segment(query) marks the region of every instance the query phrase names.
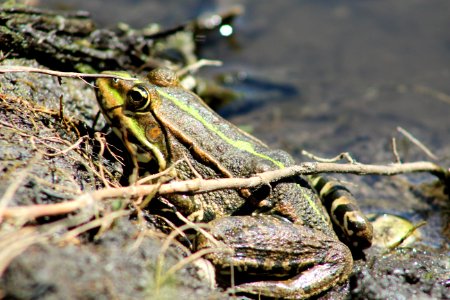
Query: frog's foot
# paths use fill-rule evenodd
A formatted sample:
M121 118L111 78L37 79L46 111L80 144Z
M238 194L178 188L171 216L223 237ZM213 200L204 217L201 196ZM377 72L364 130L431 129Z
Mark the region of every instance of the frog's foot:
M347 279L352 270L353 260L349 248L335 238L327 235L318 230L292 223L282 218L270 215L259 215L255 216L234 216L217 219L209 223L212 235L225 246L230 247L234 250L233 254L217 251L206 256L216 267L220 273L228 273L232 265L245 282L236 286L233 291L277 298L303 299L316 295ZM215 247L210 241L200 235L197 241L198 249Z

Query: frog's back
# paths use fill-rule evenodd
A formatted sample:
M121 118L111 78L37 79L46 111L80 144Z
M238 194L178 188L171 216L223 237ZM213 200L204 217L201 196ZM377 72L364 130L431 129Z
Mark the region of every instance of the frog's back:
M159 116L177 115L181 117L170 120L172 126L168 130L176 131L179 137L181 132L187 137L185 142L190 143L192 147L196 147L203 152L212 156L222 165L226 167L234 176L249 176L260 171L280 169L294 164L292 158L285 152L271 149L265 144L258 139L246 133L234 125L224 119L205 105L199 97L180 88L169 88L158 88L158 91L165 104L160 106Z
M294 161L290 155L283 151L271 149L261 141L239 129L234 125L225 120L204 104L202 100L195 95L178 88L158 88L159 92L165 102L160 109L165 111L158 111L158 116L179 115L178 119L171 119L171 127L167 129L177 136L186 135L186 143L191 143L191 148L196 147L196 152L203 152L217 160L219 165L224 167L232 176L241 177L249 176L260 172L279 169L293 165ZM298 176L274 183L269 194L255 192L252 197L256 197L253 202L261 201L261 212L277 214L285 217L296 223L304 224L310 227L317 228L326 233L333 235L329 219L318 197L305 180Z

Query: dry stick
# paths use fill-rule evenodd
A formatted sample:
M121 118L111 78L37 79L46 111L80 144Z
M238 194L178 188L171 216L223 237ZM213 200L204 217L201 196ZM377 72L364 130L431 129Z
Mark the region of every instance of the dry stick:
M178 231L172 231L167 237L161 247L158 256L156 263L155 274L155 287L156 289L155 294L158 295L160 287L163 283L165 279L162 274L162 270L165 262L165 256L166 252L169 248L170 245L174 242L177 235L179 235L179 231L182 232L185 230L192 228L190 224L186 224L181 226L180 226ZM197 224L197 226L207 226L204 224Z
M47 241L55 236L55 233L67 230L69 228L77 226L88 221L92 217L81 213L68 218L64 218L58 221L38 226L29 226L13 230L5 234L5 233L0 234L0 277L9 265L11 261L25 251L30 246L37 243L42 243Z
M28 206L24 206L8 207L3 209L2 215L0 217L7 218L22 218L30 220L40 217L45 216L49 216L65 214L70 213L94 203L94 197L89 193L85 193L73 200L68 201L60 203L52 204L41 204Z
M176 75L179 77L181 77L185 75L190 72L194 72L201 68L205 66L220 66L223 64L222 62L218 60L201 59L196 62L190 65L185 67L182 69L178 71Z
M30 141L32 145L33 149L46 156L53 157L65 154L70 151L77 148L87 137L88 136L83 136L78 139L75 143L63 150L57 149L43 142L40 142L51 148L55 150L61 150L55 153L50 153L43 151L38 148L37 147L35 141L35 136L30 136Z
M68 142L59 138L53 137L41 137L37 138L37 137L29 134L22 130L17 128L11 124L0 120L0 127L5 126L15 131L22 136L29 137L33 148L39 152L47 156L55 156L67 153L71 150L77 150L81 143L87 136L82 137L74 144ZM38 149L35 142L35 139L40 141L43 144L50 148L54 149L58 153L50 153L44 152ZM68 145L68 147L64 150L59 151L60 149L51 146L43 142L43 140L46 140L54 142ZM95 169L90 166L92 165L85 164L86 168L92 171L92 173L100 178L104 181L106 180L104 176L98 173ZM80 151L77 153L86 158L87 158L86 153ZM74 159L69 154L68 158ZM112 177L109 171L108 174Z
M198 178L184 181L175 181L161 185L158 190L159 195L178 193L201 193L224 189L236 189L256 187L288 177L301 174L312 174L328 172L339 173L349 173L363 175L394 175L403 173L428 172L436 176L442 180L448 180L450 170L446 170L433 163L424 161L422 162L416 162L399 164L383 165L346 164L326 163L313 163L309 162L283 169L261 173L249 178L228 178L203 180ZM144 196L155 192L157 185L143 185L139 186L131 185L133 186L114 188L107 188L83 194L73 200L56 204L10 207L4 208L1 217L8 218L15 218L20 217L28 219L32 219L43 216L56 215L68 213L107 198L124 197L133 197Z
M123 166L125 166L124 162L123 161L124 159L120 156L116 154L115 155L115 151L112 151L109 144L108 143L105 138L105 133L97 132L95 134L95 139L100 143L102 148L106 149L109 153L117 162ZM111 146L113 147L119 152L123 152L112 145Z
M420 93L427 95L429 95L439 100L448 104L450 104L450 97L449 95L437 90L431 88L426 86L420 85L416 85L418 86L414 86L414 90Z
M393 137L392 140L392 149L394 157L395 157L396 163L401 163L401 160L397 150L397 146L395 137Z
M124 77L111 74L93 74L73 72L64 72L38 68L22 66L4 66L0 68L0 73L10 73L27 72L38 73L62 77L79 78L117 78L122 80L126 80L133 81L137 80L136 78Z
M172 176L170 173L175 170L175 166L176 166L182 162L184 161L182 160L178 160L170 166L164 170L158 173L147 176L140 179L137 182L138 185L141 185L158 178L160 178L165 175L169 176L169 177L173 178L173 174Z
M323 163L334 163L344 159L353 164L357 164L356 160L352 158L349 152L343 152L332 158L326 158L320 157L309 152L305 150L301 150L301 154L315 161Z
M9 265L13 259L22 253L30 246L41 241L44 241L47 237L43 235L38 232L33 228L23 228L13 233L14 234L8 245L2 245L0 252L0 278L6 269ZM2 235L2 239L6 238Z
M216 246L212 248L203 249L194 254L192 254L182 260L173 265L163 276L162 269L164 265L165 255L170 245L176 241L175 239L179 232L173 231L168 235L163 244L160 251L157 261L157 267L155 272L157 289L169 278L177 271L186 265L199 258L210 253L222 252L229 253L233 253L233 250L223 244L221 244L209 233L202 228L210 227L206 224L198 223L193 223L181 216L183 220L187 224L178 227L178 231L184 232L182 231L189 229L194 229L199 232L200 232Z
M98 157L99 165L98 164L99 169L100 177L105 187L110 187L110 185L106 179L104 175L104 167L102 162L103 160L103 156L105 148L105 145L104 140L100 133L98 132L97 131L94 135L95 140L97 140L98 141L100 145L100 149L98 153Z
M430 149L429 149L421 142L410 133L401 127L397 127L397 131L398 131L411 141L411 142L417 146L427 155L432 159L435 160L439 159L437 157L437 156L432 153Z
M89 222L75 228L69 231L63 235L60 239L63 240L69 240L73 239L82 233L92 229L100 227L109 226L114 220L123 216L129 215L130 213L129 211L121 210L119 211L111 212L100 218L95 219ZM102 232L101 228L100 232Z

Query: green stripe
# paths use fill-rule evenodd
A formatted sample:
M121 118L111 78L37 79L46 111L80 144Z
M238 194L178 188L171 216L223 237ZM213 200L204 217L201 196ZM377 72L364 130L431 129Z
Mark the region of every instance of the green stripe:
M300 185L300 190L303 195L304 198L306 198L310 205L317 214L317 215L321 217L324 222L326 223L326 222L325 218L323 214L317 206L313 200L304 190Z
M246 141L238 140L234 140L230 138L216 127L212 124L207 122L196 109L192 107L187 105L181 101L169 94L157 88L158 93L163 96L171 100L177 106L192 116L197 120L202 123L205 127L219 136L222 140L236 148L240 150L245 151L256 156L270 161L280 168L285 168L284 164L264 154L258 152L254 149L252 144Z
M211 123L208 123L196 109L192 107L187 105L175 97L157 88L158 93L164 97L168 98L177 106L192 116L201 123L207 128L219 136L222 140L236 148L272 162L281 169L285 167L283 163L272 158L264 154L258 152L254 149L252 144L248 142L240 140L234 140L230 138ZM302 188L299 188L301 192L315 212L321 217L324 222L326 222L322 213L308 194L304 192Z

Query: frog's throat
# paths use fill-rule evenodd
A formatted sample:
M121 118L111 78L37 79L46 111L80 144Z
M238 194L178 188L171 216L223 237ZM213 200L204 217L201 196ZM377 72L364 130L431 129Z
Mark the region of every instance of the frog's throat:
M146 137L145 130L139 125L137 120L131 118L129 119L130 125L129 129L130 128L134 128L135 135L139 142L150 150L156 159L158 163L159 171L161 171L165 170L167 166L167 162L163 154L156 145L153 144L148 141Z
M200 122L209 130L213 132L225 142L234 147L242 151L248 152L253 155L269 161L271 162L281 169L285 167L283 163L272 158L264 154L260 153L256 151L251 143L241 140L235 140L228 137L215 126L212 124L206 121L196 109L187 105L180 101L175 97L165 92L158 88L157 91L160 95L169 99L177 106L181 109L186 112Z

